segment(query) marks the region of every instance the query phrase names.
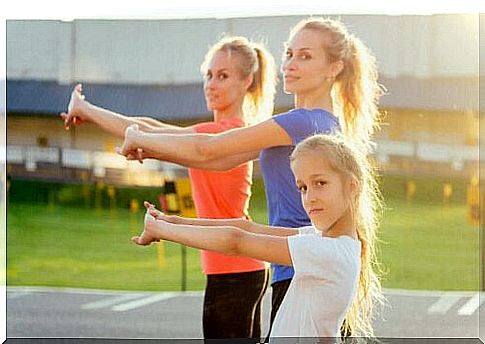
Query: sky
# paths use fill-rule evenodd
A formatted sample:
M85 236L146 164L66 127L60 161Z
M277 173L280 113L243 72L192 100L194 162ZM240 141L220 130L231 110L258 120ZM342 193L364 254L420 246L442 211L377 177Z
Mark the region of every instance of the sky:
M91 0L76 1L48 0L39 1L33 0L4 0L0 17L0 80L5 79L6 71L5 48L6 44L5 40L6 20L13 19L47 19L62 20L85 19L163 19L217 17L237 17L320 13L335 14L385 14L389 15L451 13L470 13L485 12L485 2L477 0L461 0L421 1L418 6L416 1L362 0L305 0L304 2L295 0L244 0L240 1L220 0L176 0L147 0L125 1Z

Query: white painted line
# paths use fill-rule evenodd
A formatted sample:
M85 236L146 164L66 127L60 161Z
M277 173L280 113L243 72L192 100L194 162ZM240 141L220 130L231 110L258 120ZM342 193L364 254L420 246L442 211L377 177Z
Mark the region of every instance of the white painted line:
M66 293L84 295L117 295L129 293L136 293L146 295L152 295L161 293L158 291L126 290L109 290L95 289L77 288L55 287L43 287L11 286L6 287L7 292L17 292L42 293ZM197 297L202 297L204 292L202 291L187 291L183 292L176 292L177 294L182 296Z
M425 297L440 297L445 294L450 295L455 295L463 297L472 297L477 291L450 291L426 290L416 290L408 289L410 290L402 289L389 289L383 288L383 292L385 295L394 296Z
M83 309L89 310L90 309L97 309L107 307L137 298L144 296L143 294L125 294L127 295L122 295L110 298L92 302L84 304L80 307Z
M116 311L124 311L133 309L137 308L153 303L173 298L179 295L179 293L161 293L137 300L118 305L111 308L111 310Z
M18 292L9 292L5 295L7 295L7 299L14 299L22 297L28 295L32 294L31 293L27 291L20 291Z
M470 315L474 313L484 301L484 300L483 296L480 300L480 294L476 293L468 302L459 309L458 314L461 315Z
M431 314L444 314L463 297L459 295L447 294L443 294L437 301L428 308L428 313Z

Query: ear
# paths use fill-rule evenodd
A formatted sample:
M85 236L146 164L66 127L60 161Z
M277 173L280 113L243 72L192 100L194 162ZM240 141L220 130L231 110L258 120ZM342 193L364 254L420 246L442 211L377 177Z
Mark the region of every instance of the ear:
M359 191L359 183L357 179L353 178L352 177L349 181L349 188L350 196L353 198L355 198L357 195Z
M252 84L254 80L254 74L250 74L249 76L245 78L245 86L246 90L248 90Z
M338 60L338 61L333 62L330 67L330 71L332 76L335 78L341 73L344 67L344 63L342 60Z

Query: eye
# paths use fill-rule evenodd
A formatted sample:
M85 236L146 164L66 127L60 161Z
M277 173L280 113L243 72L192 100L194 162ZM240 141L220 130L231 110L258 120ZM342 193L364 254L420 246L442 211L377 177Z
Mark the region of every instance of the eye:
M318 186L322 187L328 184L327 181L321 180L317 180L316 182L315 180L315 185Z
M290 59L293 55L291 51L287 50L284 55L284 57L286 60Z
M228 78L228 75L226 73L222 73L218 75L218 79L220 80L224 80Z
M212 77L212 73L209 71L208 70L204 76L205 81L206 80L210 80Z
M306 192L307 190L307 186L305 185L297 185L297 187L300 193L302 193L302 194Z
M310 54L304 53L305 54L301 54L300 57L302 60L310 60L312 58Z

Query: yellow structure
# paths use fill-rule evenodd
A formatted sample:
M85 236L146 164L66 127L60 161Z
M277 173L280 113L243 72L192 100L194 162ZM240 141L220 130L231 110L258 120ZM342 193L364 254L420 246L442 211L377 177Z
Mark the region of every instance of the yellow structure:
M190 178L179 178L174 182L167 180L164 189L164 193L160 202L161 204L165 203L167 213L177 214L184 217L197 217L192 197ZM165 253L164 242L162 239L157 245L157 253L159 268L162 269L165 267Z
M468 216L468 220L470 224L478 226L480 221L480 203L479 180L477 176L473 176L471 179L469 184L467 188L467 194Z
M414 181L410 180L411 181L407 181L406 186L406 197L407 201L409 201L413 200L416 193L416 188L417 190L416 184Z

